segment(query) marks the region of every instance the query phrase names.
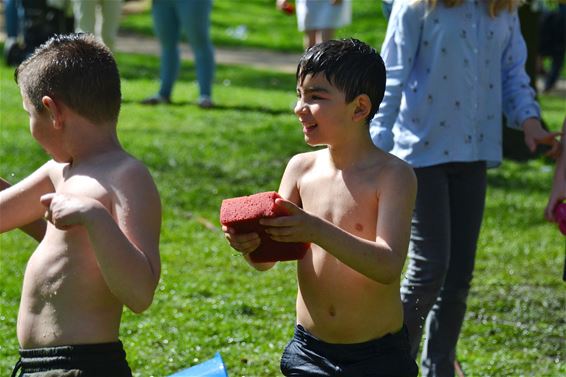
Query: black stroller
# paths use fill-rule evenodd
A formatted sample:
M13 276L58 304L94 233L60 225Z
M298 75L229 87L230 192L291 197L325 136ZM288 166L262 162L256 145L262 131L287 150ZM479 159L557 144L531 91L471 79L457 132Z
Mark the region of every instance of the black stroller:
M4 58L7 65L15 66L20 63L40 45L56 34L64 34L73 32L74 28L74 20L72 16L68 16L66 11L49 5L47 0L15 0L17 9L18 33L17 37L10 37L6 39L4 47Z

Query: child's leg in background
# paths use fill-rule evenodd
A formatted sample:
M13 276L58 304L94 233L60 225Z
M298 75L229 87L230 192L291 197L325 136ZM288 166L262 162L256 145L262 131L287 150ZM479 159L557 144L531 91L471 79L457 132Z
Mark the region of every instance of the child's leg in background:
M104 42L111 50L115 51L115 42L121 18L122 10L122 0L102 0L100 5L101 9L102 22L101 27L101 37Z
M180 32L177 11L175 6L176 0L153 0L152 13L155 33L160 42L161 51L160 72L160 83L159 96L166 98L170 98L175 80L177 79L180 65L180 55L179 46Z
M320 37L318 41L316 42L319 43L324 42L329 40L334 39L335 33L335 29L321 29L319 32Z
M187 0L178 0L177 4L178 14L183 30L187 37L195 56L196 74L201 96L205 96L210 97L212 93L212 85L215 71L214 50L210 34L210 15L212 8L212 0L201 0L197 1Z
M6 36L9 38L13 38L17 37L19 29L19 19L17 3L16 5L17 0L5 0L4 4L5 10L4 8L5 18L5 26Z
M466 310L466 302L472 278L477 241L482 221L486 186L486 171L484 162L443 164L428 168L416 168L419 187L413 221L407 276L402 285L402 294L404 305L405 321L408 326L413 355L417 353L424 326L426 336L423 347L421 376L453 376L456 346Z
M75 32L83 32L87 33L96 34L96 8L98 4L98 1L92 0L73 0L73 9L75 21Z

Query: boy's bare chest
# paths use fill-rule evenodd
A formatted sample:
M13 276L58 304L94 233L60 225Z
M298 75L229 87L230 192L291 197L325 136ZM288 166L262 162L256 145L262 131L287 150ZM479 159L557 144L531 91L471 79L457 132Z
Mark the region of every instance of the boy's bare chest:
M357 177L353 178L337 176L313 176L305 178L300 187L300 194L303 206L306 211L321 217L352 233L364 233L375 230L377 211L377 198L375 185L365 177Z

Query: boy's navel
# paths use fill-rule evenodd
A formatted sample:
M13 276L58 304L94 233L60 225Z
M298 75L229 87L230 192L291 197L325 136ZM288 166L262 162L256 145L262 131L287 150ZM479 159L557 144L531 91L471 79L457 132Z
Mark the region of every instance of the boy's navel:
M355 227L356 230L361 232L361 230L362 232L364 228L362 224L358 223L357 224L356 222Z
M333 305L330 306L328 311L330 316L333 317L336 315L336 311Z

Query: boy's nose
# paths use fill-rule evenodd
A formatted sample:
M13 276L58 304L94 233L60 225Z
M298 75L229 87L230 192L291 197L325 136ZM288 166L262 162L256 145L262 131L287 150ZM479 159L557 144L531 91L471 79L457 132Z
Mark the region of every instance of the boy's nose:
M306 107L308 107L300 100L299 99L296 103L294 110L295 113L298 114L303 112L306 111Z

